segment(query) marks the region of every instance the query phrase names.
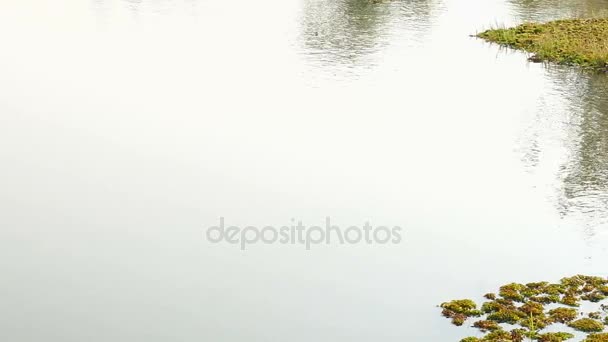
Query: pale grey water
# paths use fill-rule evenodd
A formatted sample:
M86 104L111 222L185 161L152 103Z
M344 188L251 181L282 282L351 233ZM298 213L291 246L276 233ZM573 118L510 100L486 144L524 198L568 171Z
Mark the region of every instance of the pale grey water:
M65 0L58 3L26 0L0 3L0 209L0 340L14 341L454 341L472 332L453 327L440 316L435 304L457 297L476 297L510 281L556 280L576 272L607 276L608 206L608 77L581 73L575 69L527 63L525 54L500 49L468 36L493 25L606 13L605 1L412 0L373 4L356 0L180 1ZM371 223L404 226L404 241L397 245L317 246L310 251L296 245L256 245L243 252L233 245L207 243L203 230L222 216L233 225L282 225L297 217L309 225L322 223L326 215L342 226Z

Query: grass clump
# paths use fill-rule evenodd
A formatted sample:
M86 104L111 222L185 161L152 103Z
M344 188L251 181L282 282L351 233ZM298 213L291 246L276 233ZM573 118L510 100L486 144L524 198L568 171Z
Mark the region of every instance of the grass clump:
M560 20L543 23L526 23L510 28L489 29L476 35L481 38L505 46L526 51L534 55L529 59L536 62L549 61L563 64L576 65L595 70L608 71L608 17L600 19L578 19ZM583 278L567 279L571 281L591 282L598 280L596 276Z

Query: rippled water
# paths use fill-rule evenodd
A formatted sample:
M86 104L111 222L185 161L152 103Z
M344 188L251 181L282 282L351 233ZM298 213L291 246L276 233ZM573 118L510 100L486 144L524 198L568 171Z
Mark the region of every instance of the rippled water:
M0 338L11 341L452 341L471 333L451 326L434 305L455 297L475 297L509 281L556 280L565 275L584 273L606 276L608 225L608 78L568 68L527 63L525 54L499 48L468 36L491 26L578 16L602 16L608 9L605 1L409 0L374 4L361 0L175 1L163 0L68 0L58 3L25 0L0 4L0 30L3 44L0 56L0 246L3 304L0 313ZM292 218L319 225L329 216L339 225L383 224L404 226L404 241L397 245L317 246L310 251L296 245L255 245L243 251L229 244L211 244L204 239L204 228L216 223L221 215L234 225L284 225Z

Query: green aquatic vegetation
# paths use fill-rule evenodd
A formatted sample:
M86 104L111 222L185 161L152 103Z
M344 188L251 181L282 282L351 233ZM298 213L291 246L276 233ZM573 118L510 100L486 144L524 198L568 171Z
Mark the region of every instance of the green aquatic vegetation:
M582 342L608 342L608 333L601 333L599 334L591 334Z
M468 318L468 316L458 313L444 309L442 312L443 316L447 318L451 318L452 325L453 324L457 326L462 326L464 323Z
M576 296L570 293L569 294L565 294L559 302L562 304L574 307L578 307L580 305L579 300Z
M482 312L477 309L477 304L473 301L469 299L462 299L443 303L439 306L443 308L442 315L447 318L451 318L453 324L459 326L463 325L466 320L470 317L474 317L481 316Z
M601 322L590 318L581 318L581 319L574 321L571 322L567 325L569 326L576 330L584 332L599 332L603 330L605 325Z
M565 324L570 322L574 320L578 317L578 310L571 308L560 307L551 310L548 312L549 318L552 322L561 323Z
M488 293L484 295L484 298L491 300L495 300L496 298L496 294L492 293Z
M560 283L565 286L568 287L573 288L577 288L585 285L587 281L586 282L585 276L577 275L571 277L567 277L560 279Z
M523 301L524 297L524 295L520 292L525 289L525 285L515 283L511 283L500 287L499 291L499 295L504 298L518 302L519 302Z
M548 284L544 289L544 293L549 296L558 296L558 297L565 292L565 288L566 287L561 284Z
M510 341L508 342L514 341L512 338L510 333L503 330L496 330L485 336L481 338L473 337L468 337L461 340L460 342L505 342Z
M592 291L582 296L581 295L581 299L593 302L598 302L606 298L606 296L601 292L597 290L592 290Z
M535 315L533 316L543 315L544 311L544 307L541 303L530 301L529 301L525 303L518 309L523 312L527 315Z
M542 314L536 315L530 314L527 319L523 319L519 321L519 324L524 327L528 328L530 331L534 332L538 329L543 329L547 326L553 323L549 318L544 315L544 313L540 313Z
M488 314L486 313L496 312L504 308L505 306L499 303L495 300L494 301L486 302L483 303L481 307L481 310L482 312Z
M537 340L540 342L560 342L565 341L574 337L574 335L569 333L563 332L555 332L557 333L550 332L552 333L547 333L539 335L538 334Z
M500 323L516 324L526 316L523 312L516 310L499 310L488 315L486 319L494 321Z
M534 297L542 294L545 292L545 288L549 285L547 282L536 282L534 283L527 283L520 291L523 296L527 298Z
M459 300L455 300L448 302L442 303L440 306L446 310L453 311L451 312L462 314L469 316L479 316L479 312L477 309L477 304L473 301L469 299L463 299Z
M460 340L460 342L477 342L482 341L479 338L475 337L467 337L465 338Z
M529 59L536 62L545 61L556 62L562 64L576 65L595 70L608 71L608 18L601 19L580 19L560 20L543 23L525 23L515 27L491 29L476 35L481 38L505 46L526 51L534 54ZM566 278L567 283L578 282L582 287L586 283L600 282L605 280L597 277L581 276ZM568 286L569 284L561 283Z
M524 341L524 338L533 336L533 333L525 329L517 328L519 329L515 329L511 330L511 340L515 342L520 342Z
M491 331L501 329L500 325L497 322L488 320L481 320L474 323L473 326L477 328L483 332Z
M503 330L495 330L486 335L481 341L494 342L513 341L511 333Z
M502 309L514 309L516 308L513 301L511 300L500 298L496 298L496 299L489 302L486 302L482 304L481 311L488 313L489 312L493 312L498 311Z
M605 279L601 277L591 276L578 275L579 278L583 279L586 283L587 285L591 285L592 287L597 288L607 285L608 285L608 279Z
M608 305L600 304L598 311L583 313L579 306L582 301L597 302L605 300L608 284L608 279L581 275L561 279L559 283L540 282L523 284L515 283L506 284L500 287L497 295L493 293L488 293L484 296L488 301L484 302L479 309L474 301L469 299L452 301L441 304L443 316L453 319L452 323L462 326L469 317L482 317L472 325L487 334L481 337L469 337L460 341L464 342L521 341L532 340L549 342L558 341L564 341L573 338L572 334L564 332L543 332L542 330L555 323L560 324L565 324L574 329L590 334L585 341L608 341L606 334L596 334L604 330L604 324L608 324ZM504 324L521 326L510 331L504 330L507 326ZM551 308L546 308L545 304L551 304Z
M558 295L544 295L540 296L533 296L528 299L532 301L544 304L556 303L560 301L560 296Z

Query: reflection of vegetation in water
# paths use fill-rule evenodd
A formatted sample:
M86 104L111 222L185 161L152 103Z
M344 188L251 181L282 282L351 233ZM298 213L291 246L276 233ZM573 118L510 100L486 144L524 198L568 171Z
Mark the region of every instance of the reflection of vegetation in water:
M542 24L528 23L511 28L503 29L491 29L477 35L482 38L506 46L534 53L533 60L542 61L551 61L563 64L576 64L588 68L604 71L608 70L608 19L577 19L573 20L559 20Z
M554 203L562 218L583 228L582 232L589 243L598 243L603 237L597 233L606 230L608 222L608 74L582 72L574 68L551 65L543 69L549 83L538 100L538 106L534 109L531 124L523 135L521 150L524 164L532 177L540 177L535 183L535 187L540 189L545 188ZM547 177L553 181L546 182Z
M483 338L471 337L465 338L460 342L499 341L524 341L525 339L549 342L554 341L565 341L575 336L568 332L542 332L548 327L555 324L564 329L568 328L581 332L590 333L584 341L589 342L608 342L608 334L601 333L608 322L608 306L598 305L598 311L585 312L579 308L582 302L599 303L608 296L608 280L600 277L578 275L561 279L559 283L540 282L524 284L512 283L500 287L497 294L489 293L484 296L487 300L479 308L475 302L469 299L454 300L440 305L444 317L451 319L453 324L460 326L470 319L477 319L472 325L484 334Z
M568 18L584 18L604 16L608 15L608 9L605 0L509 0L515 12L516 17L525 22L534 21L544 21Z
M359 58L373 53L387 43L392 20L400 23L414 21L409 28L414 30L420 30L430 15L430 6L428 0L398 1L346 0L305 0L302 23L303 27L302 38L307 54L325 63L331 64L336 63L350 65L357 63Z
M576 209L589 216L602 215L604 220L607 220L608 198L608 77L604 75L583 75L585 82L581 84L585 87L578 91L579 99L575 109L579 111L578 119L573 128L577 131L578 140L573 144L573 152L571 158L565 166L564 171L565 176L563 180L564 210L568 212Z

